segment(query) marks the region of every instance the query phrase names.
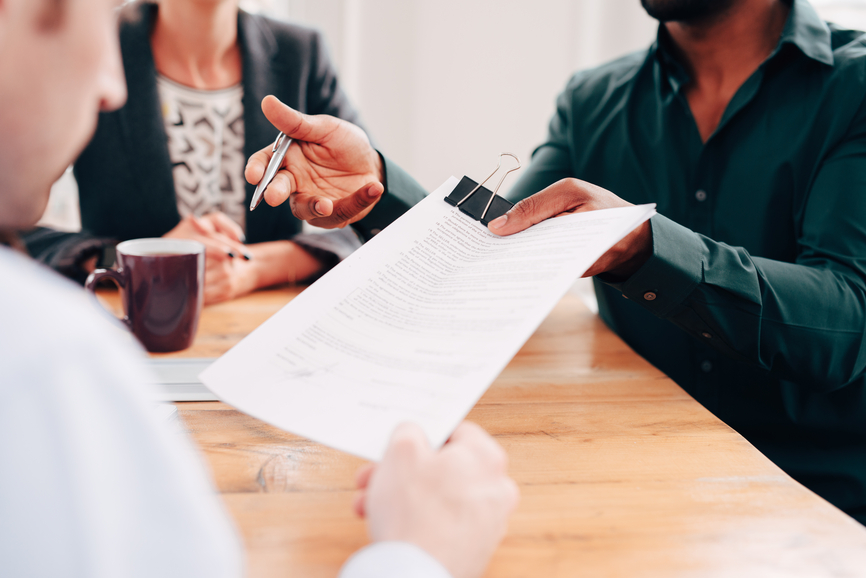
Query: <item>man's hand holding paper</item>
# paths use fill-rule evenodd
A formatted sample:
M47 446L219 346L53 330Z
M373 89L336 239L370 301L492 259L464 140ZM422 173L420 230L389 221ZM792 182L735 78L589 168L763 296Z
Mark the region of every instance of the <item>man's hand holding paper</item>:
M582 212L613 208L634 206L607 190L587 182L572 178L566 178L519 202L506 214L489 223L489 230L498 235L509 235L517 233L549 218ZM583 277L605 274L613 280L627 279L643 265L652 253L652 234L650 224L647 220L617 243L587 270Z
M356 513L365 519L372 542L407 542L419 547L439 561L453 578L479 578L506 530L508 517L518 503L519 493L516 483L507 475L507 454L491 436L474 423L465 422L457 427L448 443L439 452L432 449L422 429L413 424L402 424L396 428L381 463L367 465L359 471L356 481L360 490L355 503Z

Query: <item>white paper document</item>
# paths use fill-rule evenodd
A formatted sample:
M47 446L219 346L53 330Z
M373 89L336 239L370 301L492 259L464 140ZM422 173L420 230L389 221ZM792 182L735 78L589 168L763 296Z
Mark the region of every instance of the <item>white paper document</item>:
M155 401L164 402L195 401L212 401L218 399L201 381L198 376L214 362L214 358L150 358L145 361L151 371L150 375L153 381L149 383L153 388L151 395Z
M380 460L395 426L407 420L421 425L434 448L442 444L568 289L604 252L656 212L651 205L581 213L548 220L514 236L500 238L443 200L459 182L454 177L307 289L207 369L200 378L222 400L251 415L293 433L367 459Z

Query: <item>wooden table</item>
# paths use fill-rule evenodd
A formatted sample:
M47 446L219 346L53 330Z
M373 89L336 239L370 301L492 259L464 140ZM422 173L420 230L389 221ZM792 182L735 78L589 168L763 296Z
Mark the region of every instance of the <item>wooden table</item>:
M866 529L788 477L757 450L632 351L571 295L562 301L469 414L504 446L510 457L510 472L521 488L522 500L487 574L492 577L712 576L761 577L866 576ZM362 461L264 424L222 403L178 403L181 420L207 457L218 487L243 536L248 554L249 576L334 576L346 557L367 542L364 526L351 511L354 473ZM175 356L218 356L298 293L288 288L261 292L243 299L205 309L195 346ZM116 293L101 294L116 306Z

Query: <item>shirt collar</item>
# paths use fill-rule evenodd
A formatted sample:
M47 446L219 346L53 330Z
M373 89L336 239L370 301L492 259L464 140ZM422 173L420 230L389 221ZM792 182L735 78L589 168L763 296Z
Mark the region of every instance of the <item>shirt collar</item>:
M788 19L777 48L774 52L773 56L786 44L791 44L797 47L807 57L830 66L834 66L834 59L831 40L831 33L828 26L819 16L808 0L794 0Z
M826 23L822 21L808 0L793 0L789 15L778 44L768 60L774 58L786 44L790 44L796 47L807 57L830 66L834 65L830 30ZM676 91L690 80L686 70L675 57L670 37L663 23L659 28L656 40L650 50L651 55L655 55L664 68L672 87Z

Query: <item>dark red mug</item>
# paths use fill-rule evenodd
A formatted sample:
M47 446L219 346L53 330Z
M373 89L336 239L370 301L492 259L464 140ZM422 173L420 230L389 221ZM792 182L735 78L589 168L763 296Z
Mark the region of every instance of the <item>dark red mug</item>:
M125 241L116 246L116 270L98 269L89 275L86 281L86 289L93 292L100 279L110 278L119 286L124 313L123 321L149 352L167 352L185 349L191 345L195 336L203 302L205 263L205 247L201 243L189 240L153 238Z

